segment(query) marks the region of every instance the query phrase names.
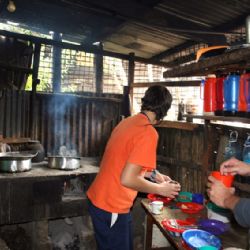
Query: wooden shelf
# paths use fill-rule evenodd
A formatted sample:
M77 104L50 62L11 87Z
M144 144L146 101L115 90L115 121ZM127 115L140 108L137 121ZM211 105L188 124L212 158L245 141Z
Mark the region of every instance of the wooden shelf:
M202 119L212 121L219 121L236 122L246 123L250 124L250 119L248 118L227 116L214 116L210 115L212 116L204 115L183 115L184 117L192 119Z
M180 121L170 121L164 120L166 121L162 121L159 125L156 125L156 127L163 128L172 128L185 130L192 131L200 127L200 124L188 123L190 122L182 121L184 122Z
M209 74L214 73L219 70L225 72L223 73L228 73L236 70L245 69L249 67L250 49L246 44L244 48L235 49L224 53L224 54L216 56L194 63L182 66L175 67L170 70L164 72L163 74L164 78L172 77L193 76L203 76Z

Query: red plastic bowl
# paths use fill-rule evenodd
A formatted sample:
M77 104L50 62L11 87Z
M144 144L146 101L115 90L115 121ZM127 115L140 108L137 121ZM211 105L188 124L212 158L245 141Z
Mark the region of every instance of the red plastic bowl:
M175 205L178 207L182 210L182 212L190 214L194 214L199 212L200 211L204 208L204 206L200 204L191 202L179 202Z
M162 201L165 203L163 204L167 204L173 199L171 198L165 197L160 195L154 194L148 194L147 197L150 201Z
M181 235L184 231L189 229L188 226L194 226L194 224L185 220L173 219L164 219L161 223L165 229L171 233L171 235L178 237L181 236ZM176 225L172 225L171 220L174 220ZM184 227L186 226L187 228Z

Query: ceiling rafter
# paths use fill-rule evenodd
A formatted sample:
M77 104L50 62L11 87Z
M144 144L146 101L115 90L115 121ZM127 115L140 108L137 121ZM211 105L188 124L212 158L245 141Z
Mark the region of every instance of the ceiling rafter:
M193 41L188 41L169 49L168 49L150 58L153 60L161 60L178 52L179 51L184 50L192 46L193 45L198 44L197 42ZM247 16L248 16L247 12L246 14L242 14L242 15L228 22L218 26L213 29L216 31L221 32L227 30L232 30L241 26L244 25Z

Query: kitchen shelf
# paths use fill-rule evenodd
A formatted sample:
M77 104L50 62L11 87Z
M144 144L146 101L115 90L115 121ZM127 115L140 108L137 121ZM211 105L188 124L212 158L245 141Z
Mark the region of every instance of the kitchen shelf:
M172 77L193 76L202 76L213 73L217 72L219 70L225 73L228 73L237 70L241 70L249 68L250 64L250 46L246 44L240 48L236 49L232 49L220 55L205 59L198 62L193 63L186 65L178 66L164 72L163 74L164 78Z
M202 119L210 121L220 121L233 122L237 122L250 124L250 119L248 118L239 117L233 116L225 116L203 115L183 115L184 117L192 119Z
M191 123L184 121L170 121L164 120L166 121L162 121L159 125L156 125L156 127L163 128L172 128L185 130L192 131L200 127L201 125L199 124Z

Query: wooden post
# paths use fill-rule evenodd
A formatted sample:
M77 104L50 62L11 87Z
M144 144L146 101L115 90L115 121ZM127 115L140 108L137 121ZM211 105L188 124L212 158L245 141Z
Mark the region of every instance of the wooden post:
M128 90L130 97L131 102L130 105L130 113L134 112L133 111L133 90L132 85L134 81L134 74L135 66L135 62L134 57L135 59L135 55L134 53L130 53L129 56L128 74L128 89L130 90Z
M95 61L96 77L96 93L100 94L103 93L103 54L101 53L95 55ZM103 45L104 44L100 43L99 48L102 52L103 48Z
M30 110L30 117L29 122L30 130L29 128L30 133L29 137L33 138L35 133L35 108L36 92L37 84L39 84L40 80L38 79L38 75L40 60L41 43L36 43L34 49L33 63L32 82L32 89Z
M52 74L52 78L53 92L60 92L61 90L61 58L62 50L60 47L54 46L53 47L53 63ZM61 41L61 37L60 33L56 33L56 31L53 35L53 40L60 41Z

